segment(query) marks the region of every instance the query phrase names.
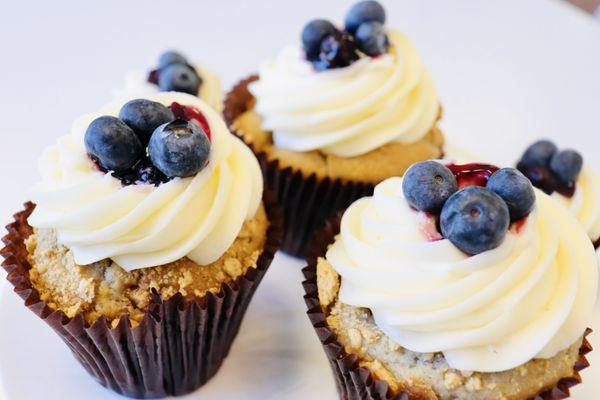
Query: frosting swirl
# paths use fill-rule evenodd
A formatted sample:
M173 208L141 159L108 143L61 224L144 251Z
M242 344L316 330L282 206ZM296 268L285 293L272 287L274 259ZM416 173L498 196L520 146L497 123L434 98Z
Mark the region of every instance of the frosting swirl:
M391 45L389 53L375 58L364 57L347 67L317 72L304 58L301 48L290 46L285 48L276 60L265 63L259 70L260 79L248 87L256 99L256 111L262 118L262 129L273 132L274 144L278 147L301 152L315 150L344 157L351 157L366 153L390 142L411 143L418 141L429 132L437 120L440 110L432 78L422 65L415 48L404 34L390 30L389 35Z
M223 110L223 93L218 76L208 69L197 64L193 65L202 80L197 96L210 105L214 109L219 112ZM160 92L159 87L152 83L148 82L148 71L135 70L130 72L126 75L124 88L116 92L117 98L138 98Z
M125 186L109 173L99 171L87 154L83 139L87 127L92 120L102 115L117 115L125 101L111 103L99 112L82 117L75 122L71 134L61 137L56 144L46 149L39 162L42 179L32 190L33 201L38 205L29 220L33 227L56 229L59 242L71 250L77 264L84 265L110 258L127 271L166 264L186 256L198 264L205 265L217 260L235 240L245 220L253 217L261 202L263 185L259 164L249 148L229 132L223 120L210 106L193 96L183 93L163 92L145 96L149 99L169 106L173 102L195 107L204 114L211 128L212 145L208 165L195 176L188 178L176 178L158 186L143 184Z
M556 192L551 195L562 203L573 213L584 228L590 238L594 241L600 239L600 177L585 165L577 181L574 195L571 197L564 196Z
M558 203L536 189L537 207L518 228L512 226L501 247L470 257L460 251L447 239L436 240L431 231L436 229L431 218L410 208L402 196L402 178L390 178L377 186L373 197L364 198L354 203L343 216L340 235L325 256L342 277L339 300L350 305L369 308L377 324L390 338L409 350L417 352L443 352L450 367L465 371L495 372L512 369L534 358L550 358L574 343L583 333L595 304L598 279L597 261L592 247L577 221Z

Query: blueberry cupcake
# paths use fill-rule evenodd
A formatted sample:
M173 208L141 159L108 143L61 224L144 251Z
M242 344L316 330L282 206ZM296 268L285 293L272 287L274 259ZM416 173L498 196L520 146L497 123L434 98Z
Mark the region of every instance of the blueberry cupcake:
M149 95L145 98L113 103L75 123L72 132L44 151L40 160L41 182L32 189L32 200L9 227L2 253L9 280L28 307L56 331L83 366L99 383L119 393L135 398L154 398L187 393L199 387L217 372L235 337L249 302L271 261L280 241L282 218L273 206L274 198L263 196L263 182L259 164L251 151L241 140L230 134L223 120L208 104L189 94L169 92Z
M584 228L597 249L600 244L600 177L592 169L585 165L581 154L574 150L570 149L559 150L555 144L548 140L539 140L528 147L517 164L517 168L530 179L533 185L555 198L562 203L573 213Z
M132 98L141 97L161 91L165 92L172 91L187 93L199 97L220 113L223 107L223 93L218 76L207 68L197 63L192 63L183 55L175 51L166 51L160 55L156 67L146 70L138 70L130 71L126 76L124 87L117 92L118 97L125 98Z
M304 283L309 316L329 357L342 399L461 399L492 400L560 399L568 397L570 387L581 381L578 371L588 365L584 355L592 349L585 338L596 298L598 277L597 261L594 250L579 223L558 201L538 190L517 170L481 164L446 165L432 160L412 165L403 178L390 178L377 185L372 196L355 201L343 215L319 233L312 247Z
M347 14L343 30L329 21L321 19L310 21L301 32L302 45L287 46L275 59L262 64L258 74L239 83L226 97L224 114L232 130L253 146L263 165L268 185L277 190L286 213L283 250L295 255L302 255L313 230L322 224L324 220L360 197L371 193L374 185L388 177L402 175L413 162L442 157L444 138L438 126L441 110L432 78L421 62L415 48L406 36L385 26L386 16L383 7L375 1L366 1L355 4Z

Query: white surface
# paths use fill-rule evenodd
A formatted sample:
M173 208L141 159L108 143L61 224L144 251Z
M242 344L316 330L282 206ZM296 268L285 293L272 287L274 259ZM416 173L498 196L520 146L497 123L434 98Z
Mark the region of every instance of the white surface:
M187 0L151 2L142 0L90 2L63 1L41 2L0 0L0 51L0 107L3 118L0 127L0 178L4 188L0 201L0 220L5 222L27 197L26 190L37 177L36 160L42 148L67 131L74 118L103 104L122 83L127 69L149 67L162 49L176 46L221 74L226 87L255 69L260 61L275 54L284 44L296 40L303 24L311 18L324 15L340 21L353 0L255 1L211 1ZM557 0L411 0L385 1L391 25L406 32L413 38L434 78L444 107L444 129L447 137L492 161L510 164L530 141L542 135L583 151L586 161L600 172L600 120L600 26L590 17ZM252 304L230 356L216 378L190 398L207 399L219 394L224 398L302 399L318 393L321 398L336 398L326 359L304 313L299 262L279 255ZM0 295L1 320L11 322L0 327L0 394L11 400L30 399L107 399L117 397L95 384L72 359L64 345L6 289ZM583 372L586 383L575 388L574 400L594 400L600 390L600 351L591 354L593 367ZM593 324L600 332L600 309Z

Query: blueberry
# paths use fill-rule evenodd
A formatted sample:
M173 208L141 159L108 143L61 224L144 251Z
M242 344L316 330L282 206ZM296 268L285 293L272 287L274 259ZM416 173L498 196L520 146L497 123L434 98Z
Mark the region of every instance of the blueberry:
M384 26L379 22L374 21L370 22L366 22L360 25L357 30L355 35L355 39L358 49L369 56L377 56L386 52L389 47L389 41Z
M354 5L348 12L345 19L345 30L354 35L359 26L364 23L375 21L384 24L386 20L386 14L382 5L376 1L369 0L367 1L362 1Z
M440 225L443 236L450 241L458 248L467 254L474 255L496 248L503 242L509 226L510 220L508 207L501 197L486 188L475 186L470 186L458 191L449 198L443 207L440 218Z
M178 64L172 64L161 70L158 79L159 87L161 91L173 91L182 92L194 95L197 95L201 82L200 78L194 69L186 65Z
M118 118L111 116L101 116L91 122L86 131L84 141L88 153L97 160L101 167L109 171L123 171L129 169L140 159L143 154L143 147L135 133L131 128Z
M529 215L535 204L535 193L532 185L528 178L524 176L521 172L513 168L503 168L492 174L488 180L486 187L501 197L507 204L509 211L511 220L515 221Z
M321 44L321 49L319 55L319 60L313 62L314 67L319 71L329 69L346 67L350 65L359 58L355 45L348 35L333 34L324 38Z
M550 164L550 169L559 180L564 183L567 183L576 181L581 171L583 164L583 158L577 151L568 149L555 153L551 159Z
M558 149L554 143L548 140L539 140L528 147L522 157L521 160L522 165L526 167L532 167L536 166L541 167L548 167L552 156L556 153Z
M195 124L181 119L176 120L159 126L153 133L149 143L148 149L151 160L156 167L169 178L178 177L187 177L195 175L207 164L211 146L210 142L202 129Z
M187 65L188 63L187 59L179 53L174 51L167 51L162 53L159 57L158 66L158 70L163 69L170 65L174 64L178 64Z
M155 129L159 126L175 119L173 112L168 108L160 103L144 99L136 99L128 102L122 107L119 113L119 118L134 130L143 145L147 146L151 136Z
M434 161L424 161L412 165L407 171L404 176L402 184L402 188L405 198L411 206L421 211L428 212L436 212L440 210L448 198L458 190L458 183L453 173L446 166Z
M301 37L307 59L310 61L315 61L319 59L319 54L321 50L321 43L325 37L338 33L337 29L330 21L322 19L316 19L309 22L303 29Z

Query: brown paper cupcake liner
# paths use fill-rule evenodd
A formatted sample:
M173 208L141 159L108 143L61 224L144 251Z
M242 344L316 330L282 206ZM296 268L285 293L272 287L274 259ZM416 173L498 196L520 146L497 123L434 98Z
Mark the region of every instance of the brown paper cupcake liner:
M304 298L307 306L307 314L326 353L336 382L340 398L344 400L418 400L404 392L393 393L385 381L377 380L368 368L359 366L359 355L346 353L344 346L337 339L335 334L327 323L326 316L320 305L316 278L317 258L322 257L339 232L341 215L335 218L328 220L324 228L316 233L307 252L307 258L308 266L302 270L305 278L303 285L305 292ZM570 388L582 382L579 372L588 367L589 363L585 356L593 349L586 338L591 333L591 329L587 329L584 335L583 342L579 350L579 358L574 367L574 373L572 377L563 378L552 388L546 389L530 400L554 400L565 399L570 396Z
M89 326L81 313L70 319L63 312L52 309L42 299L30 281L28 272L31 267L24 241L33 231L27 220L36 205L30 202L25 204L25 210L14 215L14 222L7 226L8 234L2 238L5 245L0 251L5 260L2 264L15 291L24 301L26 306L50 326L70 348L75 357L90 374L103 386L123 395L136 398L158 398L181 395L194 391L215 375L229 351L251 299L269 266L279 246L282 228L282 216L273 195L265 193L265 204L270 223L263 252L258 259L256 268L251 268L231 284L223 283L218 293L207 292L203 299L186 302L180 293L164 301L157 292L153 290L153 299L139 326L133 328L128 317L124 315L113 329L104 316Z
M260 163L265 179L266 186L277 194L279 202L283 209L284 215L284 231L281 249L292 256L303 257L315 231L323 226L326 220L358 199L372 194L374 187L373 183L354 181L343 181L339 179L317 178L315 174L304 176L301 171L289 167L282 168L278 160L270 160L265 152L257 151L251 144L247 143L252 148ZM254 98L247 88L249 84L259 78L255 74L241 81L227 94L224 104L224 117L232 132L244 140L243 135L235 130L234 123L238 116L249 110L253 102Z

